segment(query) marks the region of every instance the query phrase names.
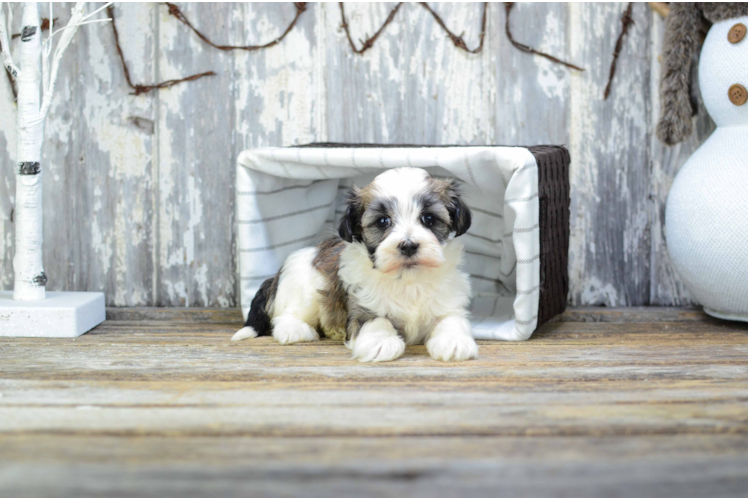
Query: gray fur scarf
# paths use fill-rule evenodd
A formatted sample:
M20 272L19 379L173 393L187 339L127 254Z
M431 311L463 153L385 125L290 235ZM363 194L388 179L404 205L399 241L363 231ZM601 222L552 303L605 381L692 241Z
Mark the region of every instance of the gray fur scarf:
M692 57L698 46L698 33L702 23L702 17L713 23L737 17L748 15L748 3L739 3L670 3L671 10L666 20L662 70L660 85L661 115L657 128L657 136L664 144L673 145L682 141L691 135L693 109L691 104L689 88Z

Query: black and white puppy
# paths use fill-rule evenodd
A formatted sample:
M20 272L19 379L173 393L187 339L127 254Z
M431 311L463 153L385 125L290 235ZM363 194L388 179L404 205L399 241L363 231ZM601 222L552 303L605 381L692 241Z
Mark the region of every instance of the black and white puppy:
M348 205L339 227L339 236L327 240L316 247L304 248L290 255L276 276L264 282L252 302L246 325L232 337L237 340L272 334L281 344L319 340L318 330L331 339L345 340L355 359L365 362L387 361L401 357L407 345L425 343L432 358L444 361L459 361L477 357L478 347L472 337L467 308L470 298L469 278L459 268L463 254L463 244L454 238L465 233L471 224L471 212L460 198L455 181L432 178L424 169L401 168L385 171L363 189L354 188L349 195Z

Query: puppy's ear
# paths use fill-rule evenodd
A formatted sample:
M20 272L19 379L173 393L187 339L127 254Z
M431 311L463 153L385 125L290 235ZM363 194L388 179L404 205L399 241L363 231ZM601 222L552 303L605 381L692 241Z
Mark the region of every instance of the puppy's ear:
M455 237L461 236L470 228L472 218L470 209L463 201L456 181L451 180L447 192L449 197L449 201L447 207L450 217L450 229L456 233Z
M350 243L354 241L362 242L362 228L361 224L362 210L362 203L360 195L360 190L354 186L349 192L347 196L347 207L340 221L339 228L339 234L342 239Z

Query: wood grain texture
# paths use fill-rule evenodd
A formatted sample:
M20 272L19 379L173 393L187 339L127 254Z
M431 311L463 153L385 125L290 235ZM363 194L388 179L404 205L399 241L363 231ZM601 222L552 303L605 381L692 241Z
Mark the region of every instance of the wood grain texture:
M490 55L493 69L496 99L494 104L495 144L507 145L559 144L568 146L570 138L568 125L571 112L570 87L572 80L585 77L541 57L519 51L509 41L505 34L505 15L503 4L490 5L492 14ZM517 3L511 12L510 25L515 40L565 60L571 60L569 40L570 15L568 3Z
M62 73L46 130L45 154L48 155L51 175L45 178L45 260L52 290L93 290L106 292L109 305L127 306L153 302L153 216L154 148L155 95L133 96L126 94L126 81L121 67L117 65L111 28L104 24L95 24L80 31L70 58ZM137 81L150 81L156 77L154 28L156 11L152 4L124 4L115 7L120 24L134 27L123 32L121 36L131 75ZM84 70L88 61L103 61L96 71ZM73 4L60 9L65 15Z
M0 460L12 457L14 463L0 467L3 492L10 496L124 496L137 495L164 496L340 496L375 497L388 496L481 497L510 496L552 497L557 496L745 496L746 439L742 436L706 437L679 436L575 439L501 438L484 437L312 438L269 439L263 438L149 438L136 440L107 437L53 436L2 436ZM42 464L37 460L40 455L47 457ZM646 450L648 457L642 458L640 450Z
M571 303L575 305L690 305L692 301L669 261L664 233L664 205L674 174L714 127L701 105L694 136L681 146L663 148L653 134L659 111L657 86L664 23L643 4L633 5L634 24L624 42L610 99L601 100L624 4L516 4L510 23L516 40L585 67L585 72L571 71L513 48L504 33L504 6L489 4L484 51L474 55L456 49L426 10L417 4L405 4L371 50L360 56L349 50L337 3L309 4L294 29L280 45L259 52L221 52L205 45L161 4L116 5L124 52L136 82L149 83L213 69L218 75L138 97L130 95L115 54L110 26L94 24L81 29L66 56L47 128L45 148L45 262L50 290L102 290L110 306L234 306L239 304L234 226L234 166L238 153L248 147L283 146L315 141L454 144L565 144L572 153L572 233L570 253ZM237 3L200 5L184 4L185 14L214 42L235 44L264 43L281 34L295 14L293 4ZM12 288L15 111L7 78L0 81L0 289ZM454 33L463 33L468 47L477 46L482 10L481 3L432 5ZM364 3L347 5L348 20L355 43L377 30L395 3ZM68 3L55 8L63 23L68 15Z
M242 321L237 310L122 308L110 310L110 320L78 339L0 339L0 491L6 495L218 495L537 496L541 495L598 496L746 495L748 487L745 471L748 460L748 326L709 319L693 309L573 309L544 327L528 342L480 342L480 359L451 365L429 359L423 346L412 347L396 362L368 366L354 361L341 342L328 341L282 347L268 337L239 343L228 340Z
M236 268L232 257L234 244L234 173L230 167L237 160L234 151L233 95L236 81L231 72L232 54L210 48L182 24L174 21L164 6L154 6L159 12L159 79L166 80L216 69L217 75L209 77L159 93L158 140L159 148L157 297L154 305L206 306L216 304L226 307L235 305ZM184 13L210 38L231 42L233 5L225 3L184 4Z
M649 206L648 194L651 181L648 148L650 129L650 72L649 53L641 48L649 46L651 16L648 8L642 4L632 11L634 23L628 32L625 51L619 56L617 76L608 100L602 100L615 42L614 34L620 31L620 19L626 3L604 4L571 4L571 58L587 70L581 75L573 75L571 86L570 150L571 154L571 231L569 257L571 303L579 304L617 306L649 304L650 255Z
M490 103L495 96L489 64L492 56L490 48L491 30L487 29L486 49L478 54L469 54L454 47L428 11L416 4L404 4L392 22L378 38L375 47L361 55L352 52L342 29L340 11L337 3L322 4L327 55L325 65L327 88L327 129L329 140L336 142L423 144L490 144L492 134ZM480 3L434 4L433 8L454 31L465 32L465 41L470 48L478 46L482 8ZM359 47L366 33L372 34L380 27L395 4L391 3L357 3L346 5L346 16L353 40ZM489 25L498 16L497 5L489 6Z
M668 192L678 170L715 129L715 125L707 113L700 95L697 69L698 59L694 57L691 77L692 93L696 98L698 109L694 121L694 134L683 142L673 147L667 147L660 143L653 132L651 136L651 162L652 166L650 194L651 204L651 253L650 302L663 305L685 305L692 304L693 300L675 270L667 252L667 244L665 236L665 211ZM661 69L658 57L662 53L664 29L664 20L657 14L652 12L651 77L651 96L659 96L659 82ZM659 100L653 98L651 108L651 130L655 131L661 112Z

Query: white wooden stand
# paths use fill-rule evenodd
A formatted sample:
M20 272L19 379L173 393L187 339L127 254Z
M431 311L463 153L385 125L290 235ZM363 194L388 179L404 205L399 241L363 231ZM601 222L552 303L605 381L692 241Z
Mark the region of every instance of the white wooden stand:
M100 292L46 292L46 299L33 301L23 301L13 300L13 291L0 291L0 337L45 337L68 338L77 337L90 330L105 320L105 301L104 294Z

